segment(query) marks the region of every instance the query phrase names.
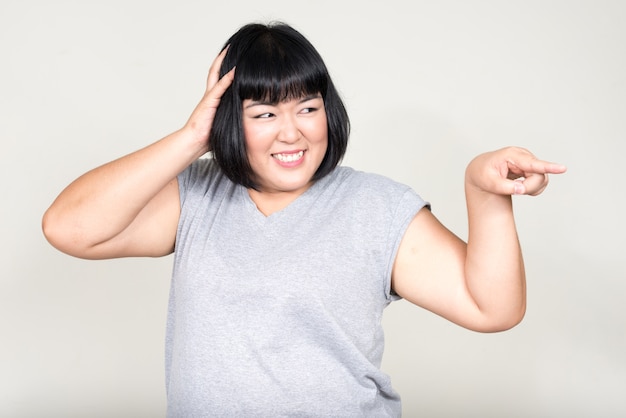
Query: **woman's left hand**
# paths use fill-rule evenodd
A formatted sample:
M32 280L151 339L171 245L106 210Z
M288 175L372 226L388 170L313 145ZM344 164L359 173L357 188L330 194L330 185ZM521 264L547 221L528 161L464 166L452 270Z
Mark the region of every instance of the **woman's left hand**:
M548 175L564 173L567 168L563 165L537 159L532 153L525 149L517 147L508 147L499 150L482 154L473 159L468 166L466 172L466 188L499 195L516 195L525 194L534 196L543 192L548 184Z

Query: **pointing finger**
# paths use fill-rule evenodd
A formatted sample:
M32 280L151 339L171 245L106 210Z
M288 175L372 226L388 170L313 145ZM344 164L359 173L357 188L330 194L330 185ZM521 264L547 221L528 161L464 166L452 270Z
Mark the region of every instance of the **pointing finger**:
M568 169L564 165L556 163L540 160L533 157L528 157L508 161L509 168L512 172L526 175L534 173L541 174L559 174L563 173Z

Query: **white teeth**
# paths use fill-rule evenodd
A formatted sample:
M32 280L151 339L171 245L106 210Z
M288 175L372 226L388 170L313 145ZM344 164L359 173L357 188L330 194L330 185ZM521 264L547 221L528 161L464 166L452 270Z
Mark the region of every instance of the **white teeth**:
M292 154L273 154L273 157L281 161L282 162L293 162L303 157L304 151L300 151L300 152Z

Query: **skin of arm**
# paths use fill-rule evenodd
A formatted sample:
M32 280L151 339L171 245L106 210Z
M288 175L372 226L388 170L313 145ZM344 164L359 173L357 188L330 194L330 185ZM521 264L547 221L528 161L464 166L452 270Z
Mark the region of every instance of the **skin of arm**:
M467 244L442 225L428 209L420 210L409 226L400 245L392 274L392 285L395 292L409 301L468 329L481 332L494 332L506 330L518 324L524 316L526 307L526 284L523 258L514 220L511 195L518 194L538 195L545 189L548 183L548 174L559 174L566 170L564 166L539 160L525 149L510 147L479 155L467 166L465 184L469 230Z
M61 193L44 214L42 224L44 235L53 246L66 253L80 258L99 259L134 256L161 256L173 252L178 219L180 214L177 175L198 158L208 151L208 137L217 106L222 95L234 79L234 69L219 79L219 69L226 51L225 49L213 63L209 72L205 94L183 128L144 148L88 172L74 181Z

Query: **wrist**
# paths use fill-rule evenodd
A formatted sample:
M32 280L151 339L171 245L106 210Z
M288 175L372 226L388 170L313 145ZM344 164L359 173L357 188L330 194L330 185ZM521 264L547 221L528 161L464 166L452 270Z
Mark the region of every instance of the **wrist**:
M185 142L187 146L191 153L197 156L197 158L203 155L209 151L208 140L208 134L199 133L194 127L187 123L185 126L176 132L176 134L181 140Z

